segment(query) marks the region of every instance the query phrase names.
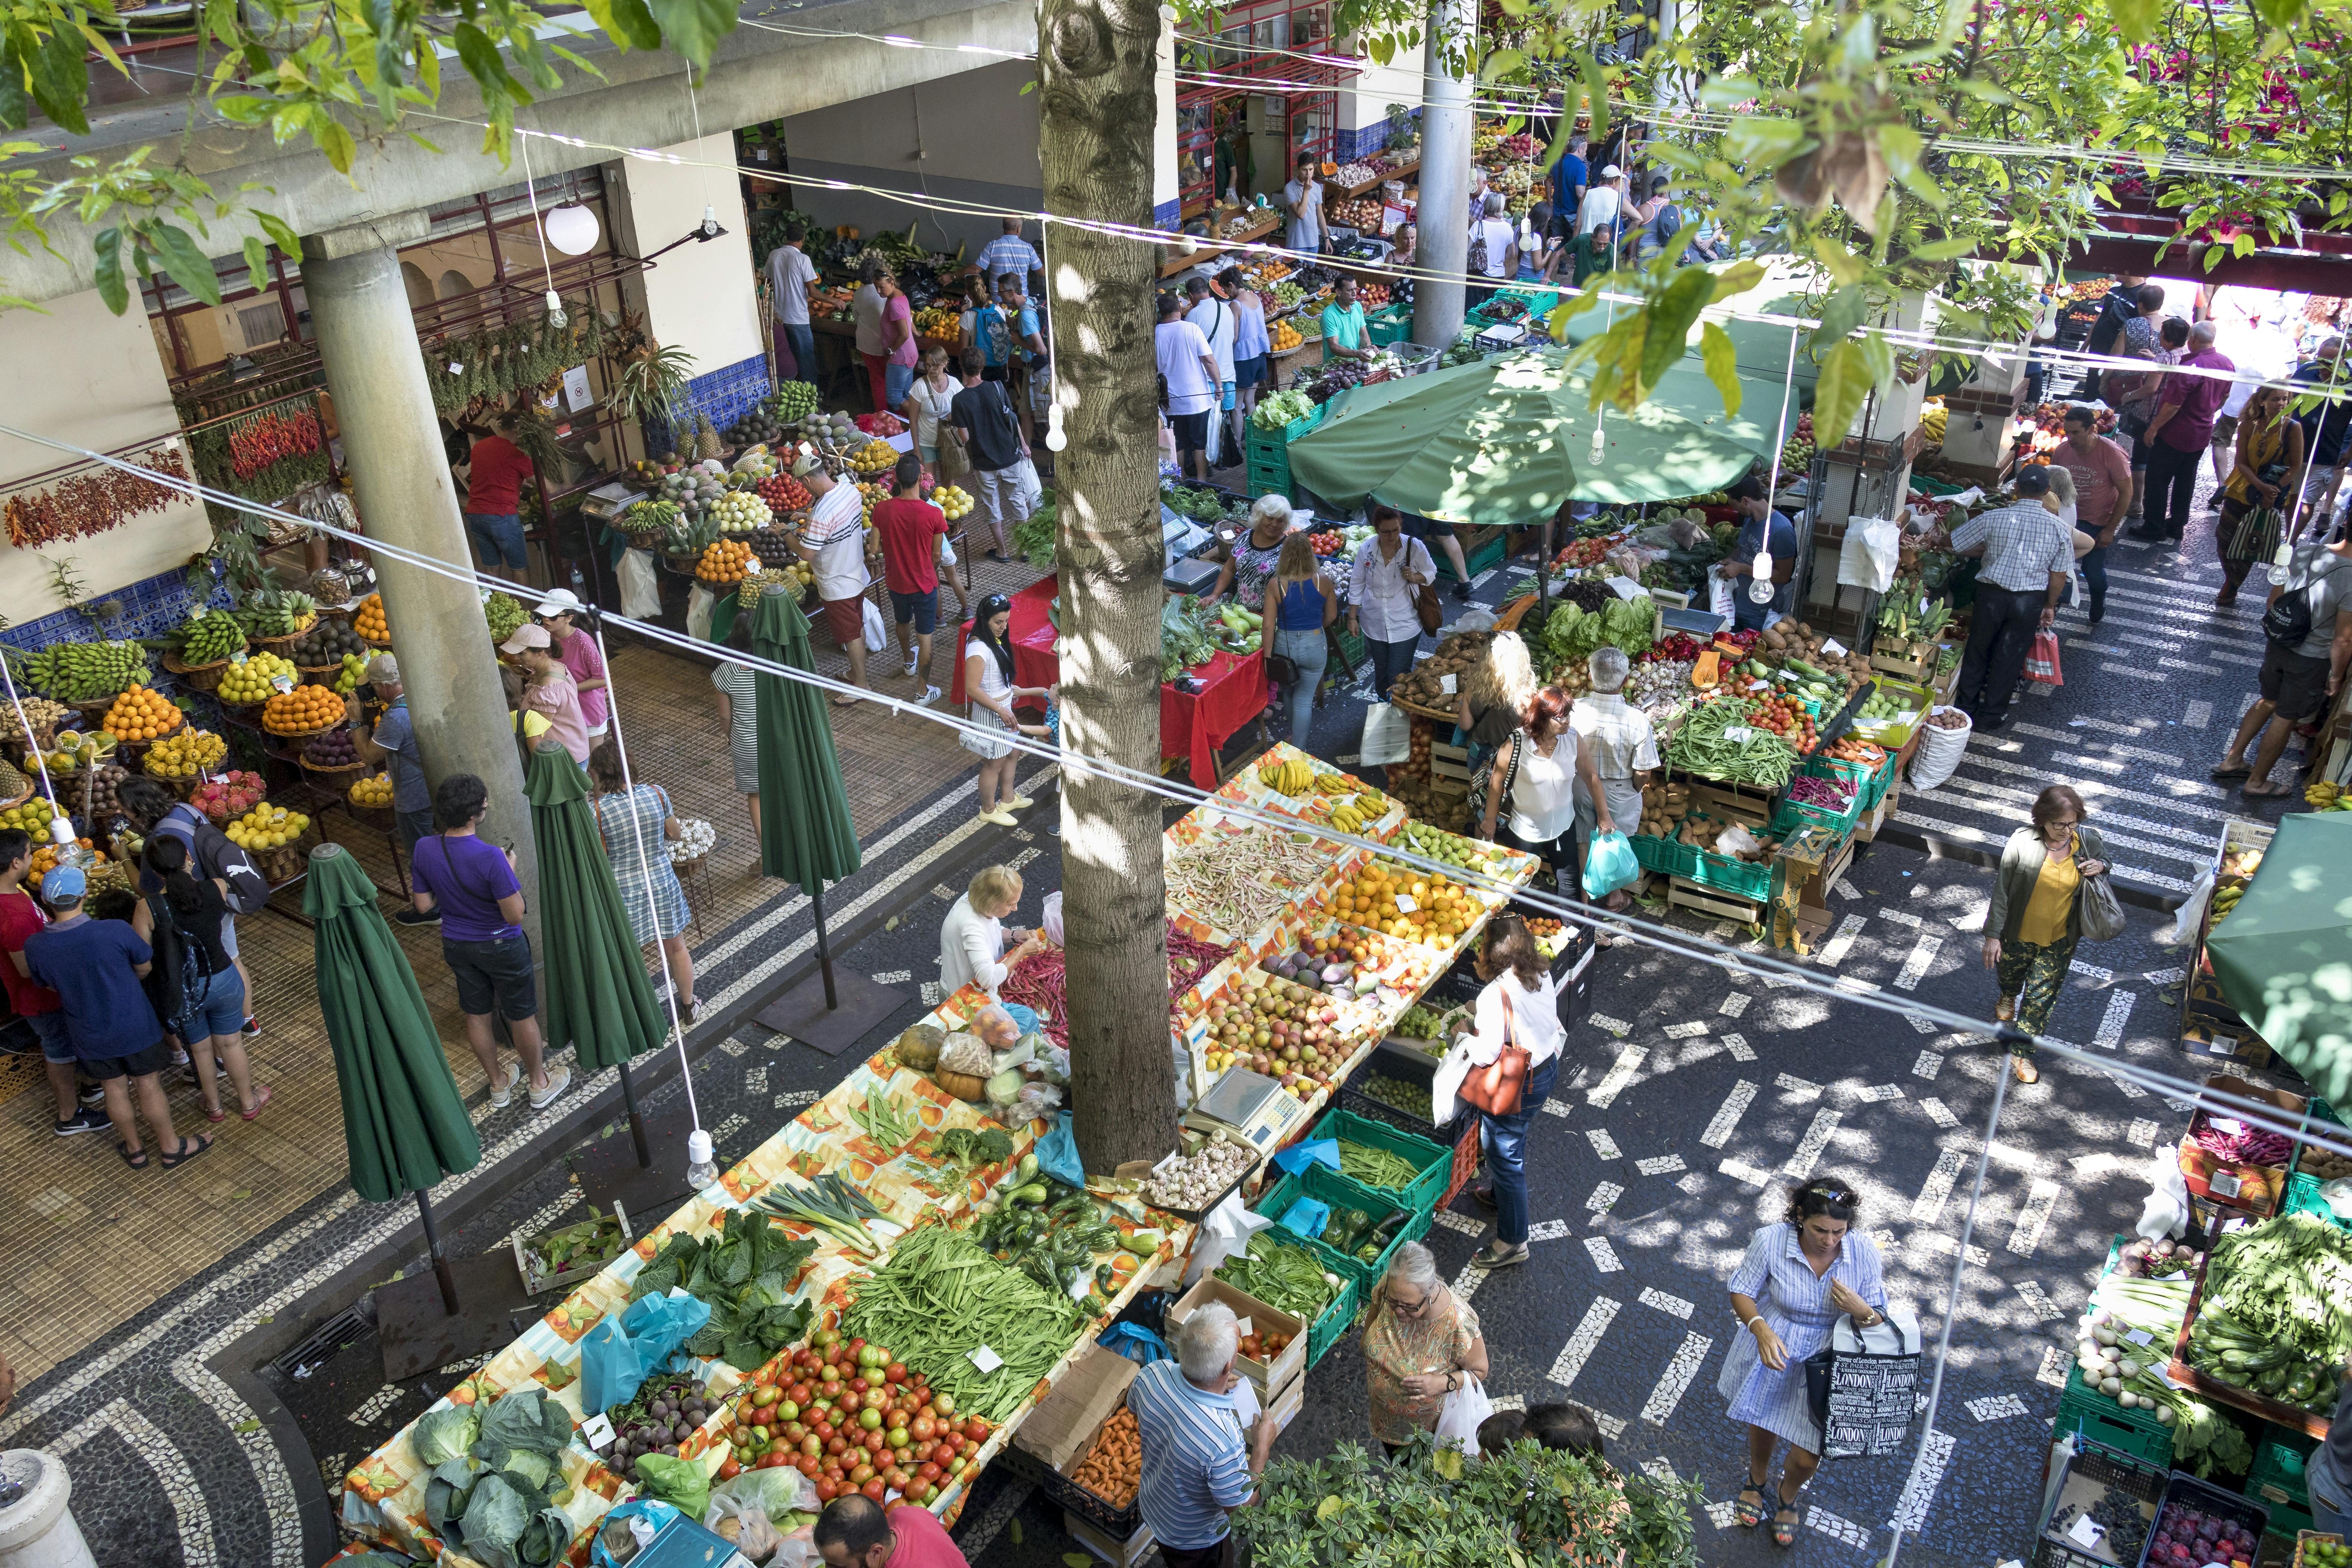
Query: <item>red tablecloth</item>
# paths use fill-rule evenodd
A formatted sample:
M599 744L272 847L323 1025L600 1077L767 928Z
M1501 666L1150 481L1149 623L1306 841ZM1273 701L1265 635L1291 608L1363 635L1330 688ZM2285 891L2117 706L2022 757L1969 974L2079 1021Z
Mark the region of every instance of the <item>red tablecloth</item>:
M1195 785L1207 790L1216 786L1215 753L1226 741L1266 708L1267 689L1263 651L1242 655L1220 651L1209 662L1188 672L1206 682L1200 693L1187 694L1166 683L1160 689L1161 742L1163 758L1187 757Z
M1048 606L1058 592L1057 576L1050 575L1013 595L1007 636L1013 654L1013 682L1016 686L1044 688L1058 683L1057 635L1048 616ZM972 623L968 620L962 623L955 657L949 702L959 707L968 700L965 690L966 648ZM1032 698L1015 706L1043 711L1045 704Z

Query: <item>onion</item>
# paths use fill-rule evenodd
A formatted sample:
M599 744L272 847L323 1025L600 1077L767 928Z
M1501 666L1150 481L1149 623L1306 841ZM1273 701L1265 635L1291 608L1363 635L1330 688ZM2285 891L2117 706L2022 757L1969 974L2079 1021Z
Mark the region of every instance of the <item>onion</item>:
M2141 1370L2140 1363L2126 1358L2119 1363L2119 1375L2127 1380L2137 1376Z
M2137 1408L2140 1402L2139 1397L2130 1390L2126 1389L2119 1393L2117 1396L2119 1405L2126 1409Z
M2118 1336L2112 1329L2103 1326L2094 1330L2094 1338L2097 1343L2104 1347L2111 1347L2118 1343Z
M2120 1379L2110 1376L2101 1382L2099 1388L2102 1393L2112 1396L2121 1394L2122 1386Z
M2175 1424L2177 1417L2174 1407L2167 1403L2157 1401L2155 1414L2159 1424L2168 1426Z

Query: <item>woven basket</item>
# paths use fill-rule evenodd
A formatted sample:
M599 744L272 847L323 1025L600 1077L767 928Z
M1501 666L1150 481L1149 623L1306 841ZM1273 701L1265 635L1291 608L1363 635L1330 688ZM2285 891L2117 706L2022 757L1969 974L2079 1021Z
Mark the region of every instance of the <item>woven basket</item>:
M250 642L282 657L287 657L287 649L314 626L318 618L315 613L292 633L276 637L248 638Z
M341 727L348 721L347 718L340 717L331 722L302 730L289 731L265 730L265 733L270 740L280 743L305 741Z
M178 734L187 727L187 719L184 712L178 715L177 721L161 734L153 737L131 740L117 736L118 751L136 755L142 754L145 749L158 742Z
M76 701L66 704L89 722L77 727L86 731L100 728L105 715L113 706L115 695L90 701Z
M341 793L357 780L353 776L363 773L371 764L362 761L331 766L323 766L313 763L306 757L298 754L295 760L303 770L313 776L313 781L321 787Z
M331 687L341 673L342 664L339 661L333 665L320 667L297 665L296 668L301 679L299 683Z
M305 871L310 842L313 837L312 830L307 829L295 843L269 849L249 851L250 858L268 882L274 888L293 880Z
M11 809L30 800L37 789L35 782L28 778L23 791L11 798L0 801L0 810Z
M230 664L229 657L201 666L186 666L170 653L165 653L161 659L162 668L192 689L207 692L216 689Z

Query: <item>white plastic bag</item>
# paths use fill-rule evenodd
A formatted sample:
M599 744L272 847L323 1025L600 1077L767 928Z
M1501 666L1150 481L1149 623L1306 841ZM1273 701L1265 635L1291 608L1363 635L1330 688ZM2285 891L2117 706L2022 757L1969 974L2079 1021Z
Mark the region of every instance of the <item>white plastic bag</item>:
M1458 1111L1458 1095L1470 1069L1467 1043L1451 1048L1436 1068L1432 1085L1432 1121L1433 1125L1442 1127L1454 1121Z
M1244 1205L1238 1190L1227 1196L1201 1221L1200 1232L1183 1281L1187 1288L1217 1268L1229 1256L1245 1250L1249 1236L1274 1224L1273 1217L1251 1212Z
M864 641L869 651L884 651L890 647L888 626L885 621L877 604L870 598L861 599L863 620Z
M1937 789L1950 779L1961 761L1973 732L1972 723L1966 723L1956 729L1924 723L1920 743L1909 765L1908 778L1912 786L1922 791ZM1965 721L1969 716L1956 708L1938 706L1930 710L1930 716L1958 713Z
M1045 897L1041 916L1041 927L1047 939L1057 947L1066 946L1063 910L1063 893L1059 889Z
M656 571L650 551L633 549L624 550L617 572L622 593L622 613L630 619L647 620L658 618L661 607Z
M711 640L711 623L717 602L716 597L710 591L698 584L690 590L687 616L687 629L689 636L700 641Z
M1707 577L1709 591L1709 611L1717 615L1729 616L1735 613L1733 579L1712 573Z
M1383 765L1404 762L1411 754L1411 717L1402 709L1388 702L1374 702L1366 708L1359 753L1359 765Z
M1899 563L1901 528L1894 520L1870 518L1848 520L1836 581L1842 585L1862 586L1874 593L1885 593L1891 585Z
M1449 1439L1458 1442L1465 1458L1479 1458L1477 1433L1480 1425L1493 1414L1494 1406L1475 1375L1465 1374L1463 1385L1446 1394L1434 1433L1440 1443Z
M2210 866L2200 871L2178 909L2173 922L2158 934L2157 941L2164 947L2177 947L2194 940L2203 918L2205 907L2214 889L2214 871Z
M2148 1169L2152 1186L2136 1226L2136 1235L2143 1239L2179 1238L2185 1234L2189 1214L2188 1189L2174 1149L2160 1146L2154 1151Z

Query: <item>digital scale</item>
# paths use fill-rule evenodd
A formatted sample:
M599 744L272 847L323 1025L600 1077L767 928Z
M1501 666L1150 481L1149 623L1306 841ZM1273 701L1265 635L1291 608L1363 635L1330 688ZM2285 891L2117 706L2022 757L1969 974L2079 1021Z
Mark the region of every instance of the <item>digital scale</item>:
M578 507L582 518L611 524L616 523L619 517L644 498L641 493L622 481L614 481L588 492Z
M1476 348L1483 353L1489 354L1519 346L1528 339L1528 330L1524 321L1496 321L1478 331L1474 341Z
M1183 1117L1182 1124L1203 1133L1222 1131L1252 1146L1265 1158L1286 1143L1305 1126L1308 1114L1306 1105L1271 1078L1249 1069L1233 1066Z

